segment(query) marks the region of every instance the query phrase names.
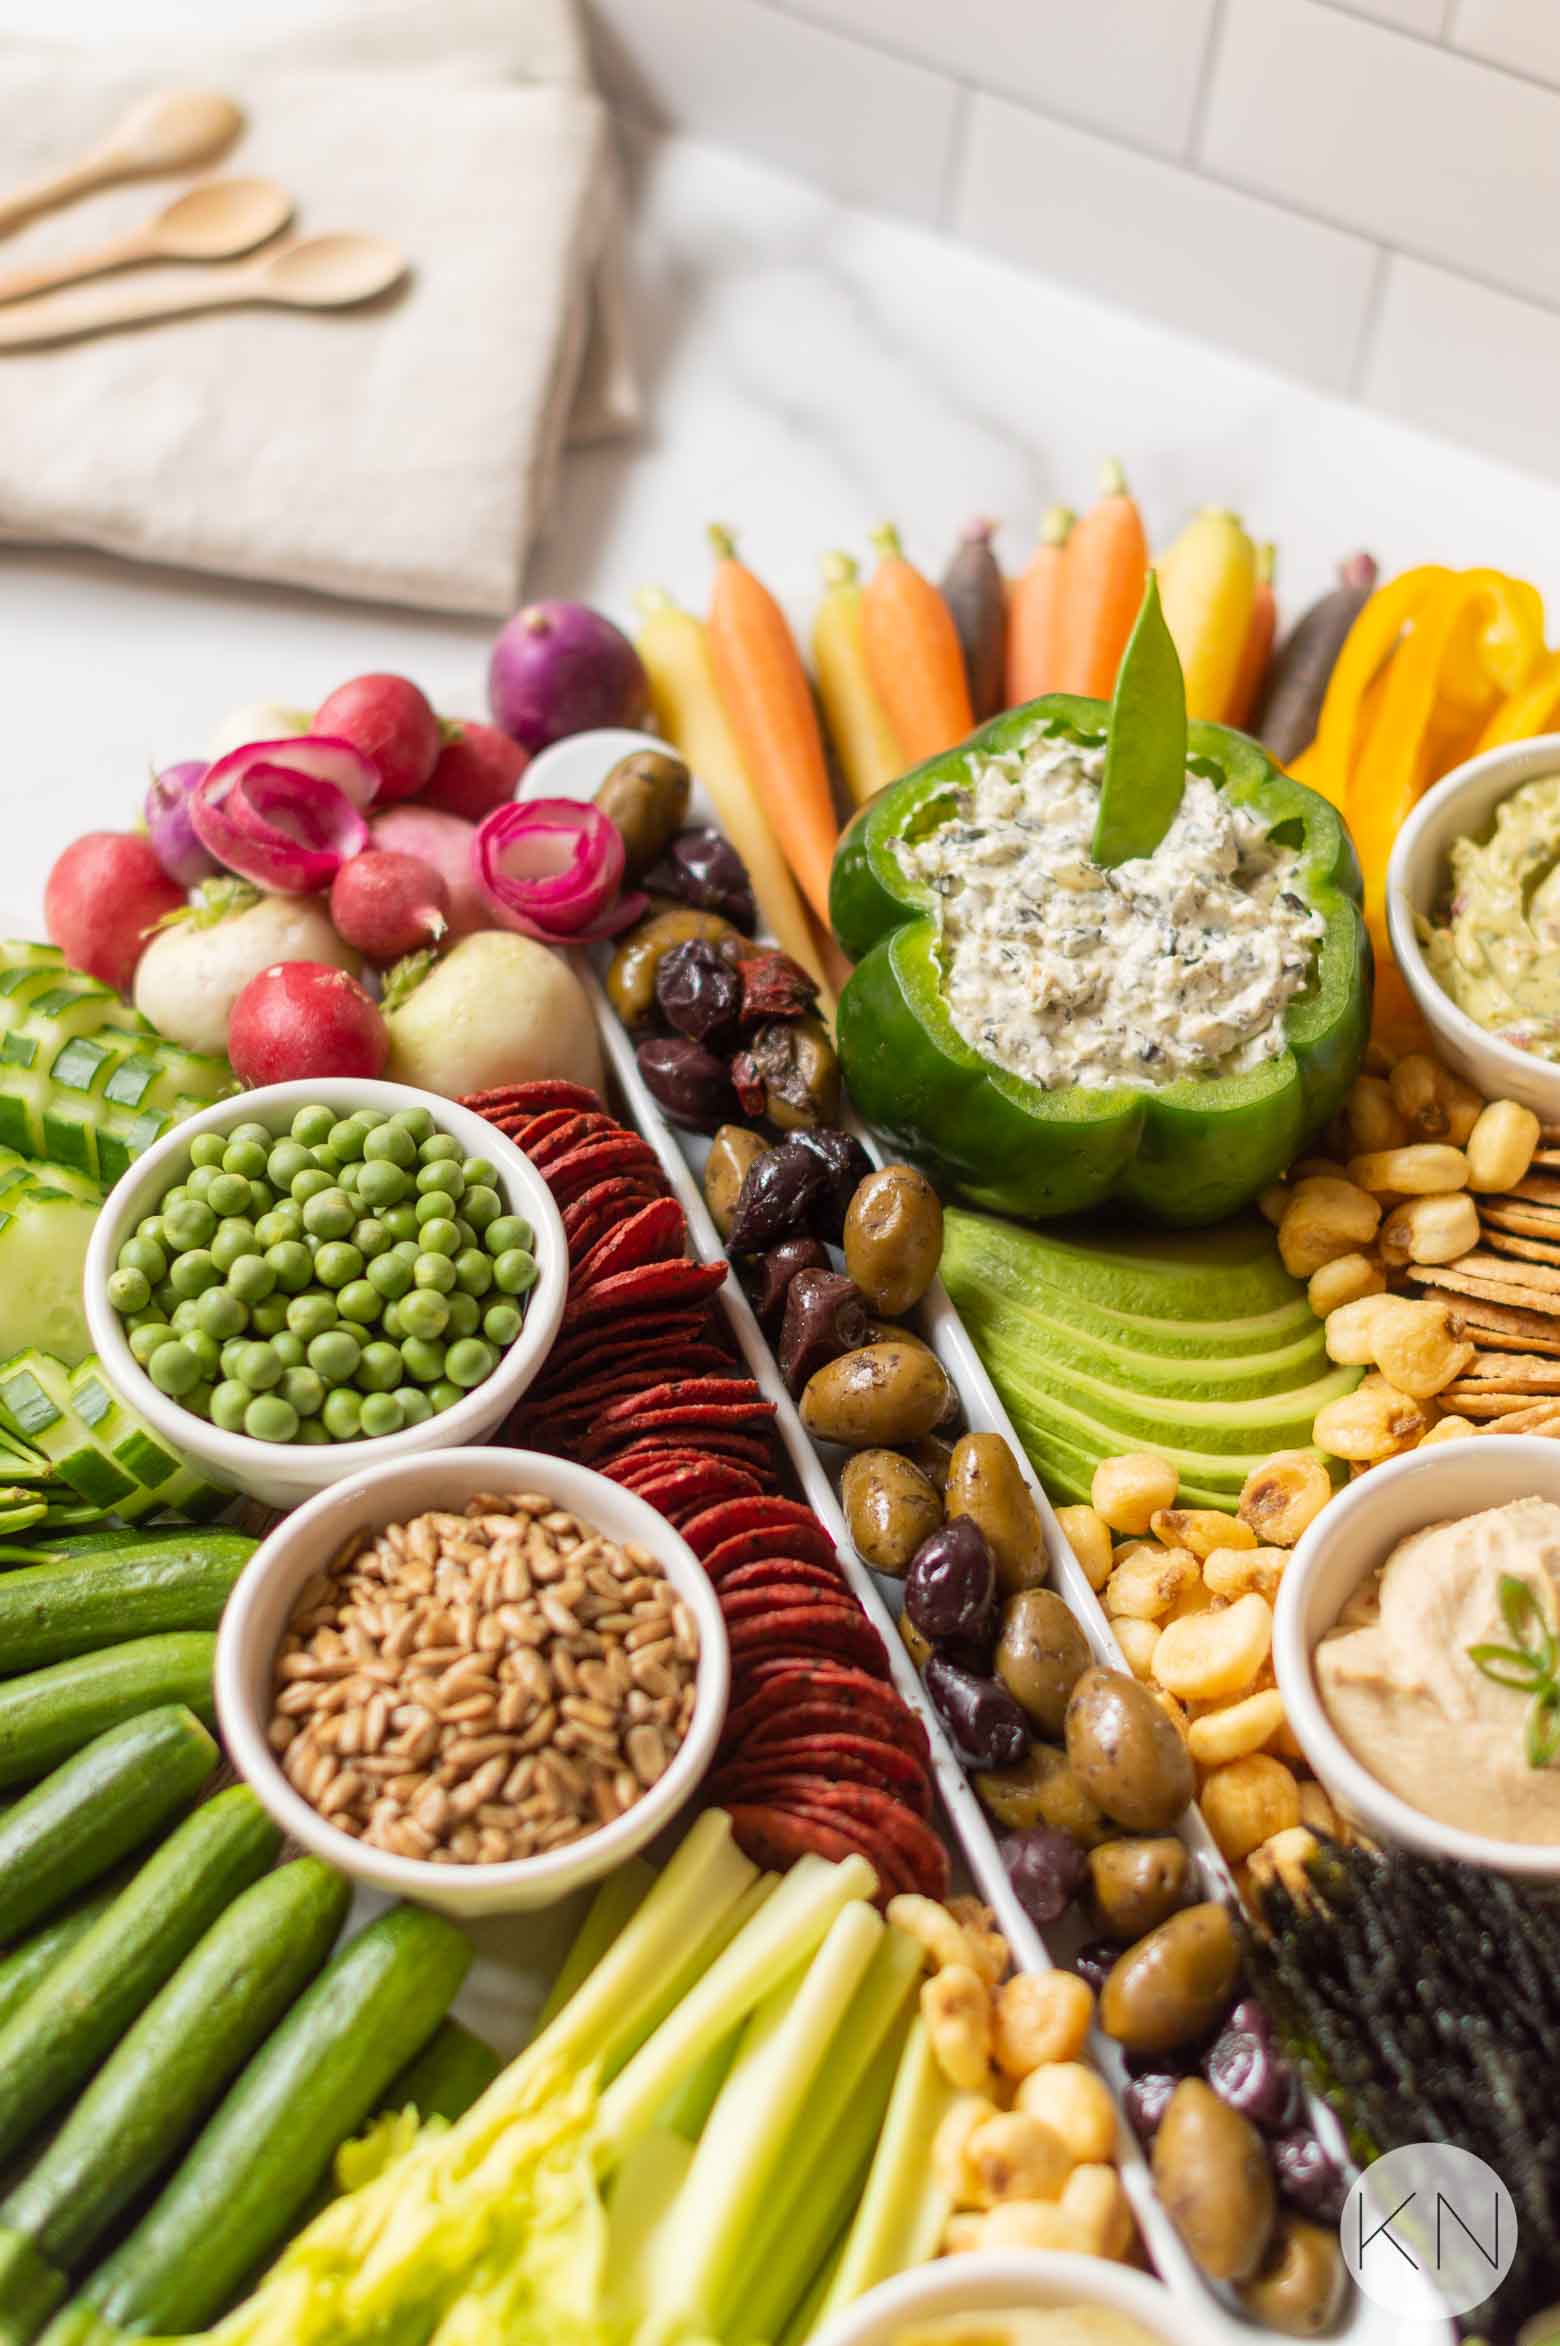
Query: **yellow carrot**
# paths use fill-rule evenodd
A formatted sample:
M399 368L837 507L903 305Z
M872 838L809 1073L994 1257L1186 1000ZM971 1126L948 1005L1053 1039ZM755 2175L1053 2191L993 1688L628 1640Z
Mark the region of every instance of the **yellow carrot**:
M1119 465L1112 459L1102 470L1100 496L1068 536L1063 564L1058 622L1056 690L1104 699L1112 694L1120 661L1142 604L1148 568L1148 547L1142 520Z
M1069 507L1052 506L1043 517L1040 541L1022 573L1012 581L1009 593L1005 675L1005 702L1011 708L1060 689L1060 617L1065 544L1077 518Z
M1185 678L1187 713L1193 719L1220 720L1229 704L1251 620L1256 584L1255 550L1236 516L1226 510L1209 506L1198 513L1156 565L1165 619L1179 654Z
M909 764L871 679L865 648L861 588L854 559L844 552L833 552L823 559L825 590L815 615L812 642L814 668L828 733L851 796L858 806L905 771Z
M796 881L821 922L827 925L829 880L838 831L826 759L808 679L783 610L759 578L738 559L730 532L716 525L709 534L717 559L708 623L709 644L717 687L746 769Z
M652 710L659 730L677 750L712 800L718 822L748 869L762 921L781 948L802 964L824 989L824 1010L832 1016L833 996L804 905L746 769L718 693L705 624L659 589L648 589L637 598L643 622L635 642L649 681Z
M1276 632L1276 599L1273 585L1276 551L1271 541L1257 547L1255 587L1252 610L1224 721L1236 729L1246 729L1256 706L1270 659Z
M963 653L954 620L938 589L904 557L896 530L887 525L871 534L880 558L863 595L863 629L870 674L895 732L915 765L958 744L975 728Z

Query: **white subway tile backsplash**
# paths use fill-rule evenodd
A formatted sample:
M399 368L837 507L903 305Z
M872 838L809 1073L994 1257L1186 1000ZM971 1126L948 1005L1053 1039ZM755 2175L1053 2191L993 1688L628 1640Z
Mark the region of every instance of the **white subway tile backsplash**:
M1517 465L1552 476L1560 470L1560 412L1553 387L1560 378L1560 314L1399 255L1391 261L1361 393L1366 402L1405 421L1481 447Z
M1455 47L1515 72L1560 86L1560 9L1553 0L1454 0L1448 38Z
M740 148L816 181L850 202L931 222L939 215L962 92L950 79L750 0L589 0L588 12L598 80L608 98L630 117Z
M1560 95L1344 13L1318 0L1226 0L1201 144L1201 160L1222 176L1405 250L1560 304L1560 239L1545 231L1560 210Z
M1440 38L1449 0L1328 0L1328 4L1338 6L1347 11L1433 39Z
M1006 0L885 0L769 0L771 4L946 71L979 88L1172 155L1184 151L1214 12L1214 0Z
M950 224L957 232L1013 260L1108 300L1148 314L1331 389L1347 385L1365 321L1376 255L1368 243L1169 165L1054 123L996 98L974 99Z

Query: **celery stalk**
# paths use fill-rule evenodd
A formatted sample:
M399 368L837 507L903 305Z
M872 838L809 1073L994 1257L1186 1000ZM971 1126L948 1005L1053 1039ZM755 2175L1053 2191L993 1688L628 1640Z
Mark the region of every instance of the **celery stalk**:
M608 2337L630 2336L637 2324L651 2290L650 2270L657 2240L683 2188L695 2156L695 2144L656 2125L642 2136L613 2180L608 2205L605 2300L602 2310L602 2328Z
M614 2043L610 2059L604 2063L598 2083L603 2086L609 2083L692 1989L767 1900L779 1877L765 1874L750 1882L739 1897L723 1909L713 1926L691 1941L684 1958L657 1983L654 1998L637 2014L632 2028L621 2033ZM657 2113L657 2123L667 2123L664 2113Z
M819 2327L823 2307L827 2301L844 2252L847 2234L844 2227L836 2240L815 2281L788 2326L778 2339L778 2346L807 2346Z
M909 2033L875 2158L833 2282L818 2314L821 2323L880 2282L935 2255L954 2202L931 2153L937 2133L957 2095L935 2061L923 2019L918 2016Z
M537 2029L545 2028L573 1997L615 1942L646 1898L656 1879L655 1870L640 1858L630 1858L601 1881L538 2016Z

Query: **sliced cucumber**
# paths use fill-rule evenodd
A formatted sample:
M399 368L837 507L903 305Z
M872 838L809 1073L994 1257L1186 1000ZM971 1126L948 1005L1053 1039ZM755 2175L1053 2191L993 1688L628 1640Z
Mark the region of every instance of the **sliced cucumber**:
M46 1352L31 1348L0 1363L0 1428L9 1428L39 1449L76 1496L98 1509L132 1519L156 1509L204 1520L230 1503L232 1495L211 1484L163 1443L110 1386L99 1362L91 1355L71 1372Z
M86 1252L101 1203L95 1182L69 1168L23 1157L10 1148L0 1147L0 1339L8 1353L37 1348L72 1364L90 1354L91 1345L81 1301Z

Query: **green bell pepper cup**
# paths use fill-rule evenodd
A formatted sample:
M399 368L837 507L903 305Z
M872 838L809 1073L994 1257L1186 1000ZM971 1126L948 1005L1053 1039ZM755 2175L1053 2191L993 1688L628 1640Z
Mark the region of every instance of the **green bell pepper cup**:
M1282 1171L1338 1109L1360 1065L1369 1032L1372 969L1358 862L1342 818L1328 802L1278 769L1253 741L1221 725L1195 721L1188 729L1188 762L1298 851L1297 886L1326 924L1311 979L1285 1010L1286 1049L1250 1073L1150 1088L1039 1088L985 1058L956 1032L946 1006L937 949L935 897L905 874L895 844L923 837L954 812L972 760L1022 748L1041 730L1103 744L1109 708L1103 702L1056 694L1007 713L882 791L859 812L840 841L831 876L831 920L841 947L856 965L841 997L836 1034L844 1077L859 1113L909 1158L975 1205L1037 1221L1114 1202L1156 1222L1183 1227L1211 1223L1239 1209Z

